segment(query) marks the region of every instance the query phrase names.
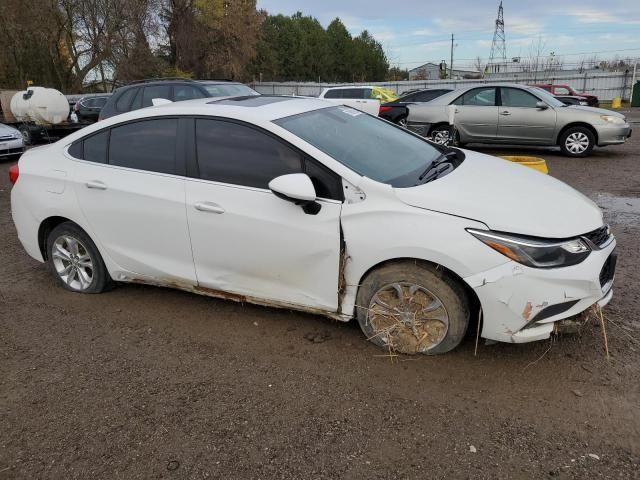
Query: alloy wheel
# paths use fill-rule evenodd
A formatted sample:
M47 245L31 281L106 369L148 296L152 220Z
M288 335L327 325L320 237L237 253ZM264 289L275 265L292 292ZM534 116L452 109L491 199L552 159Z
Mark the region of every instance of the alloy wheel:
M590 141L588 137L585 133L581 132L574 132L567 136L565 142L565 146L567 150L573 154L579 154L583 153L588 149Z
M435 294L423 286L408 282L396 282L381 287L373 296L369 305L367 321L373 326L374 337L379 337L388 348L393 351L425 353L437 346L445 339L449 328L449 316L443 303Z
M76 238L69 235L62 235L56 239L53 244L51 253L53 265L60 279L69 287L74 290L81 291L87 290L92 284L95 271L93 261L85 245Z
M446 130L436 130L432 135L432 141L435 143L442 145L448 145L450 141L450 133Z

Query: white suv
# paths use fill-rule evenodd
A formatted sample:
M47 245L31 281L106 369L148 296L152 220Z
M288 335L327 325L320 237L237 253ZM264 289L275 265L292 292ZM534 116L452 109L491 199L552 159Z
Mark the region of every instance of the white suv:
M327 100L336 103L349 106L372 115L377 116L379 112L381 101L375 97L372 86L346 86L342 87L333 87L325 88L321 93L319 98Z
M13 219L22 245L33 258L47 264L64 289L82 293L99 293L119 282L139 282L178 288L206 295L318 313L340 320L356 318L369 340L382 347L408 353L443 353L460 344L476 305L483 313L482 337L513 343L548 338L556 321L580 312L597 302L604 306L612 296L615 242L595 204L565 184L530 169L478 153L433 146L417 135L351 108L316 99L258 96L220 100L202 99L148 108L116 116L72 134L56 143L28 151L11 170Z

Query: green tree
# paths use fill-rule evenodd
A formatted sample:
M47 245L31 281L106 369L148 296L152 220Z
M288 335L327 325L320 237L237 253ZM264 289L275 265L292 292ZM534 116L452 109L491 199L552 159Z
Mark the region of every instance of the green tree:
M339 18L335 18L329 25L327 29L327 34L329 50L328 75L330 81L336 82L349 81L351 76L351 63L353 59L353 40L345 26Z

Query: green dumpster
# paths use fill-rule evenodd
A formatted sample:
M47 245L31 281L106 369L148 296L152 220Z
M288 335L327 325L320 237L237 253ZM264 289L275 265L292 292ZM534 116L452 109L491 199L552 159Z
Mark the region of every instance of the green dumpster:
M634 107L640 107L640 81L637 81L633 87L633 92L631 106Z

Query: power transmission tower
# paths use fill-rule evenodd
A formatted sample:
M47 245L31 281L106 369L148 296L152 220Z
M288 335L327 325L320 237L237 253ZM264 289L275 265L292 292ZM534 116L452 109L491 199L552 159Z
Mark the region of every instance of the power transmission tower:
M501 0L498 9L498 15L495 21L495 28L488 66L503 63L501 64L506 64L506 44L504 28L504 17L502 1Z

